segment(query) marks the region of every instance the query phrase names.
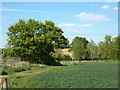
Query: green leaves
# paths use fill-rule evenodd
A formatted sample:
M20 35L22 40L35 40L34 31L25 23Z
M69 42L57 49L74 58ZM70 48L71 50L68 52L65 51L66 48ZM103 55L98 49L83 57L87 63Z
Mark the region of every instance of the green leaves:
M91 42L88 43L87 47L89 51L90 57L92 60L98 57L98 50L97 46L92 39Z
M31 62L36 62L41 63L41 62L45 64L49 64L48 61L50 62L50 61L49 57L53 61L51 57L49 55L49 53L53 51L53 46L58 48L62 48L64 46L62 45L67 45L68 41L62 34L63 32L60 28L56 27L54 23L51 21L45 21L45 23L37 21L34 20L36 19L29 19L26 23L25 21L20 19L15 25L11 25L9 28L8 37L9 38L8 43L12 45L11 53L13 53L13 55L17 55L21 57L21 58L25 60L29 60ZM46 58L47 55L49 58ZM49 60L46 60L47 59Z
M88 41L87 42L86 38L79 37L75 37L73 40L71 45L73 46L71 47L73 50L73 57L76 59L82 59L86 58L86 49Z

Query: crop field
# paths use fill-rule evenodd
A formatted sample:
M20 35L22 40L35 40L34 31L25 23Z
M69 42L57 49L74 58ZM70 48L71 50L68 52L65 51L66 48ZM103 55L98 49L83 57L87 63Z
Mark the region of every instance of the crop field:
M95 62L87 62L69 63L71 62L67 63L64 62L65 65L68 65L66 66L53 66L42 68L40 69L39 67L32 69L33 70L23 72L23 74L28 74L28 75L22 75L24 76L14 74L8 77L8 88L117 88L118 86L118 61L97 61ZM30 73L34 74L33 75L29 75L29 74Z
M69 66L65 68L62 68L51 71L45 72L41 74L36 75L33 77L34 83L35 83L37 88L117 88L118 86L118 65L116 61L112 61L110 62L81 62L78 64L74 66Z

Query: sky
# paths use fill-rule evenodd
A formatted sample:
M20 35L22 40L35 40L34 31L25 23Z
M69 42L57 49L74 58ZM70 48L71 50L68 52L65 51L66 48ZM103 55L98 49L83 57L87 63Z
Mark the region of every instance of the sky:
M2 24L0 24L2 29L2 31L0 31L0 40L2 41L0 45L0 48L4 48L6 43L7 43L7 36L6 32L8 32L8 27L10 27L10 25L14 25L20 19L22 19L26 21L29 19L33 19L38 20L43 22L46 20L50 20L54 22L56 26L61 27L64 33L63 34L70 42L71 43L73 39L77 36L82 37L86 37L86 39L90 41L91 39L96 43L98 44L100 41L104 41L105 34L106 35L111 35L112 37L116 37L118 34L118 3L116 2L2 2L2 9L0 6L0 19L2 20ZM1 2L0 5L1 7Z

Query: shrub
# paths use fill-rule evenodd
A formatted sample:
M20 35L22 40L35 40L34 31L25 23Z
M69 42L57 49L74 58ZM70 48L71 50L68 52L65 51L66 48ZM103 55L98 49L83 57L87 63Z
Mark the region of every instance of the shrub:
M6 58L7 54L7 49L3 49L1 50L2 58L2 59Z
M4 70L3 69L1 75L7 75L8 73Z
M61 66L62 65L57 59L56 62L53 64L56 66Z
M25 69L21 67L17 67L16 69L15 67L15 72L18 72L25 71Z
M58 53L54 53L52 51L50 55L53 57L51 58L55 58L53 59L60 61L62 59L62 55Z
M69 52L73 51L73 48L69 48L68 52Z
M62 55L59 53L53 53L53 51L50 55L56 60L60 61L61 60L72 60L72 58L68 55Z
M31 68L30 66L28 67L15 67L5 66L4 68L3 66L2 73L0 74L5 75L12 74L12 73L25 71L28 70L32 69Z
M15 72L20 72L28 70L31 70L31 67L16 67L15 70Z
M28 67L24 67L22 70L22 71L31 70L31 67L29 65Z
M80 61L80 59L72 59L72 61Z
M72 60L72 58L68 55L63 55L63 59L66 60Z
M13 67L5 66L4 66L2 70L2 75L6 75L11 74L14 72L15 72Z

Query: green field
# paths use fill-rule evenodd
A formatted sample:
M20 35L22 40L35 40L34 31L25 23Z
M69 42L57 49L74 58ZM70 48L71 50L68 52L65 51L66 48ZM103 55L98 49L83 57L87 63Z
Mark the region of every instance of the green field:
M62 68L51 71L50 71L34 76L33 80L37 87L42 88L117 88L118 86L118 76L117 63L115 62L87 62L85 63L79 63L78 65L66 67L67 68Z
M96 61L98 62L80 62L76 64L70 64L67 66L58 66L61 68L53 67L57 69L50 69L50 67L44 68L42 69L44 70L48 70L42 73L35 74L31 76L25 75L27 76L12 76L8 77L8 87L11 88L29 88L117 88L118 86L118 62L116 61L111 61L105 62L107 61L100 62ZM30 72L34 73L34 71L32 71ZM39 71L42 70L41 68ZM49 68L49 70L46 69ZM37 68L36 71L38 70Z

